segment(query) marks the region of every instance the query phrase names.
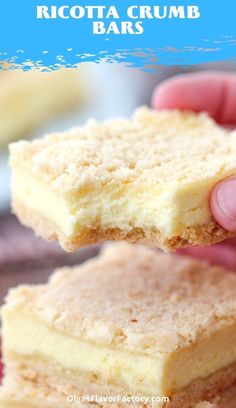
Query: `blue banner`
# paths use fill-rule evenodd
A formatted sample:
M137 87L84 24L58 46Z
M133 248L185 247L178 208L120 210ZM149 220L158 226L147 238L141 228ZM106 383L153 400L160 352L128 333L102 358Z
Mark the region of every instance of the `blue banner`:
M201 0L191 0L173 1L165 0L133 3L129 1L114 0L113 3L94 0L90 3L83 0L2 0L0 10L0 68L21 68L26 70L36 66L42 69L57 69L63 66L68 67L74 67L84 61L104 62L119 62L149 70L153 64L170 65L186 65L212 61L229 60L235 61L236 55L236 2L232 0L225 1Z

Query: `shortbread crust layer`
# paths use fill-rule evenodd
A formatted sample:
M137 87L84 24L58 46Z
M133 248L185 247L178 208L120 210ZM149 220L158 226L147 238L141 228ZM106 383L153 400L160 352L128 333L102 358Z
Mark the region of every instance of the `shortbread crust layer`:
M2 389L0 393L0 408L54 408L57 406L61 408L73 408L78 407L78 403L68 403L67 401L68 395L74 395L77 397L82 394L81 389L85 393L82 395L93 395L99 396L99 390L101 393L101 387L97 387L92 384L81 381L80 388L80 394L74 394L76 388L72 387L66 388L67 387L60 388L61 386L60 379L57 383L58 386L56 390L51 386L52 382L48 386L37 377L35 377L34 372L30 370L24 379L17 371L12 371L10 376ZM235 408L236 400L236 385L234 384L223 393L219 391L218 396L196 404L188 404L186 401L185 405L180 405L181 408L189 407L194 408ZM128 404L105 404L79 403L80 408L89 408L93 407L106 408L124 408ZM164 404L157 404L158 407L166 408L173 407L173 405ZM139 408L148 408L148 405L139 404ZM107 396L103 388L102 392L102 396ZM133 406L129 404L130 408L137 407L137 405ZM73 394L70 394L71 390Z
M166 252L170 252L183 247L195 245L203 246L204 245L210 245L221 242L225 239L233 237L235 234L224 229L212 217L206 225L186 228L182 235L174 237L169 239L157 229L144 230L139 228L135 228L128 232L117 228L109 229L106 230L89 228L80 228L79 233L74 236L66 237L57 225L48 218L44 217L37 212L30 210L23 204L17 200L13 200L12 205L14 211L17 215L20 221L25 225L32 228L38 236L42 236L49 241L59 241L62 247L69 252L74 252L79 248L87 245L109 241L126 241L130 243L141 244L154 248L156 247L162 249Z
M66 133L51 135L33 143L21 142L11 145L11 163L13 171L13 210L27 226L34 228L36 223L42 226L35 230L46 238L59 240L66 250L74 250L83 245L108 239L115 240L125 239L171 250L182 246L208 244L218 242L229 236L228 232L218 225L212 218L209 206L210 192L217 182L236 173L236 132L229 132L219 127L207 115L173 111L156 112L143 108L136 112L132 119L116 119L101 123L89 122L85 127L72 129ZM50 219L51 233L46 233L48 221Z
M12 395L16 394L17 386L22 384L24 389L47 390L47 394L57 398L61 408L69 406L77 406L78 404L67 404L67 395L108 397L120 395L124 396L129 395L134 395L130 392L129 394L121 388L99 383L95 375L89 378L85 378L77 373L67 370L66 371L61 367L50 362L44 361L37 356L29 357L30 365L21 357L12 354L8 360L8 370L6 374L7 378L6 382L0 394L0 403L1 401L1 395L5 396L10 394L10 390L13 384L11 392ZM222 393L231 398L235 397L236 402L236 390L234 386L236 382L236 363L226 369L215 373L203 381L197 380L170 398L168 402L160 402L155 406L167 408L200 408L200 401L223 401L220 397ZM141 407L143 406L152 407L151 402L146 404L137 404ZM126 405L121 403L114 405L122 407ZM111 406L110 402L101 406ZM128 406L135 407L131 402ZM222 406L216 403L216 407ZM91 404L84 404L91 407ZM140 394L140 396L145 396L145 394ZM27 401L30 402L29 396Z

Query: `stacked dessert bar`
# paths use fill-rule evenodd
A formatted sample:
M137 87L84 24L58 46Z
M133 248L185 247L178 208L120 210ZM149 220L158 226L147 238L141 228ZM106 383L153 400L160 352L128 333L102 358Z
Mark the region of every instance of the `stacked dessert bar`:
M236 400L236 275L219 267L211 267L205 262L144 247L140 243L171 250L188 245L206 244L218 242L230 235L211 216L208 203L210 192L215 183L236 172L236 133L221 129L207 115L175 112L158 113L143 108L130 120L113 120L100 124L91 121L83 128L74 129L67 133L51 135L34 142L19 142L11 146L11 162L13 170L13 209L23 223L31 227L45 238L58 240L66 250L74 250L85 244L107 240L121 240L132 241L106 245L97 257L79 266L56 270L46 285L26 285L10 290L2 310L3 353L5 366L5 377L0 393L0 406L17 408L88 407L123 407L127 404L132 407L195 408L235 408Z

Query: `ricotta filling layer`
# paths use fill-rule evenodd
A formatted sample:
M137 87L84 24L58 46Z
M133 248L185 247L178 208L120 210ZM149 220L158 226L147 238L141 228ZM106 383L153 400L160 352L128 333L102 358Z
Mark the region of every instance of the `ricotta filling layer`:
M128 232L135 228L146 230L157 229L167 237L179 236L188 227L208 224L211 217L208 203L210 191L216 181L212 180L184 185L173 183L167 186L161 185L150 187L136 183L129 185L122 184L115 186L104 185L89 191L79 191L72 194L63 194L63 192L57 192L45 182L35 178L25 171L20 169L15 169L13 176L13 199L23 204L29 211L33 211L54 222L63 234L67 237L75 236L83 229L96 229L100 228L104 230L118 228L124 231Z
M81 338L77 338L58 331L48 326L29 312L14 313L13 311L3 312L3 344L5 359L13 353L25 359L30 366L30 358L34 360L41 357L48 365L56 364L67 370L71 370L79 376L95 374L101 384L108 384L116 386L138 395L148 395L169 396L188 385L197 379L204 379L213 373L236 362L236 330L235 325L228 326L208 337L205 337L188 347L170 352L158 352L150 354L129 350L111 346L99 344ZM45 364L45 373L48 368Z

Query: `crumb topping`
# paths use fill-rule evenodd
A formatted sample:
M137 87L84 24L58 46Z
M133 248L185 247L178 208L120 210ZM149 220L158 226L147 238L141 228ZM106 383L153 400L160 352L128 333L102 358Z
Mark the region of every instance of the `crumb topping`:
M196 114L191 112L169 111L163 111L157 112L144 107L137 110L131 119L114 119L99 123L93 120L88 121L84 127L77 127L66 132L48 135L44 138L30 142L21 141L11 145L11 163L26 169L34 176L50 184L53 189L59 191L72 191L85 188L92 188L99 183L115 185L118 181L126 184L133 183L144 183L150 185L181 182L186 183L219 176L225 172L235 171L236 143L236 132L227 131L220 127L204 113Z

